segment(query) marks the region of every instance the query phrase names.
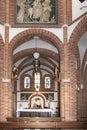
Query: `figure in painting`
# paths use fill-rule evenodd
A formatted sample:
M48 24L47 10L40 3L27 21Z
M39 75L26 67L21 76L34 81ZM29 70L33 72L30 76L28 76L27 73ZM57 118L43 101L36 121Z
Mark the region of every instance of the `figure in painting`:
M19 10L17 14L17 22L22 23L23 23L24 17L24 4L25 0L17 0L17 5L19 8Z
M14 82L18 80L18 70L16 66L14 65L12 69L12 81L14 81Z
M34 20L38 20L39 22L42 12L42 7L41 0L35 0L33 3L33 18Z
M52 11L51 7L50 0L45 0L42 4L43 10L40 20L43 22L49 22L50 14L51 10Z
M33 108L42 108L41 102L40 98L36 98L35 101L34 105L33 103Z

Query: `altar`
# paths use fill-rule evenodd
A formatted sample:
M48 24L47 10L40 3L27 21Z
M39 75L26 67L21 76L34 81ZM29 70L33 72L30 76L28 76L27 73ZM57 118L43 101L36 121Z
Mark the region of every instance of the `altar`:
M21 113L28 113L29 116L36 116L40 117L44 115L47 116L51 117L54 111L51 109L46 108L42 109L17 109L16 113L16 117L20 117L21 115Z

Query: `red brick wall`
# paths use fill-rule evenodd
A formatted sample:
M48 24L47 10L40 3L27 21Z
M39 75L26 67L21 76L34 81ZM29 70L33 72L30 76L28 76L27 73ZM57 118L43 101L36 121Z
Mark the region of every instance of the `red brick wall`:
M5 2L7 1L3 0L0 0L0 24L4 24L5 23L6 15L5 16L6 10L6 3Z
M0 57L0 63L1 61L0 65L1 69L0 67L0 74L1 72L0 77L0 120L2 121L6 120L6 118L11 116L12 114L12 89L11 82L7 81L6 82L2 80L8 79L9 81L11 78L11 59L9 51L8 42L9 38L8 40L9 30L9 29L10 28L6 27L5 34L6 35L5 40L5 44L1 38L0 41L0 54L1 52Z
M61 77L64 78L70 78L70 82L61 82L61 88L60 86L61 91L60 93L61 99L60 97L61 103L61 112L62 120L76 120L78 115L78 119L81 120L81 116L86 116L86 118L84 118L84 120L87 119L87 116L86 111L87 107L86 94L87 93L86 80L85 80L84 81L84 90L81 91L83 92L78 93L76 90L76 85L80 86L81 72L82 72L80 67L79 54L77 47L78 42L81 36L86 32L87 32L87 16L85 16L77 26L73 32L70 38L69 43L67 43L67 28L63 30L65 31L63 33L64 39L64 43L62 43L60 39L50 32L42 29L32 29L24 31L20 33L15 37L14 37L10 43L9 42L9 30L8 26L7 29L5 31L5 44L4 44L2 39L0 36L0 58L2 59L2 63L0 63L0 67L2 68L3 66L3 69L0 69L0 120L6 120L6 117L11 116L12 116L12 99L13 101L12 94L12 84L10 83L4 83L2 82L2 78L7 77L7 78L11 78L11 69L12 61L13 63L14 62L19 58L17 57L13 58L15 59L14 61L12 59L12 53L15 48L21 44L27 41L32 39L35 35L39 36L40 38L50 43L50 44L54 44L58 49L60 53L61 61L60 60L61 72ZM1 11L0 15L1 23L8 22L13 26L15 27L19 27L15 23L14 20L15 13L14 12L14 0L8 1L7 4L9 5L5 5L5 0L1 0L0 3L0 11ZM71 10L71 0L70 1L70 3L68 1L68 6L66 3L66 0L60 0L62 1L58 1L58 25L53 26L53 24L51 27L60 27L65 23L71 22L71 17L69 17L71 14L71 12L68 11ZM33 28L36 27L42 28L41 27L50 27L45 25L41 26L25 25L20 27L31 27ZM84 78L85 79L86 79L87 77L87 72L85 69ZM67 14L65 11L69 12L68 15L68 19L67 18L65 15ZM76 70L76 60L77 62L78 67ZM65 8L64 6L65 4L68 8ZM5 15L5 14L7 10L7 15ZM22 54L18 55L21 56L22 56ZM69 7L69 3L70 5L70 7ZM4 69L5 71L2 70ZM6 6L6 10L5 8ZM9 10L8 8L9 6Z
M0 35L0 122L3 118L3 114L4 114L3 110L4 106L3 102L4 100L3 93L3 89L2 84L3 86L2 80L4 73L3 74L4 70L3 64L4 60L4 56L3 58L4 51L4 47L2 37Z

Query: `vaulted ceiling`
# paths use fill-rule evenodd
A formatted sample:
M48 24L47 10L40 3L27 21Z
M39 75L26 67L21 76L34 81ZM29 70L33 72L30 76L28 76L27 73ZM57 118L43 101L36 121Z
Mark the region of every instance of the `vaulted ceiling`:
M31 39L31 40L24 43L20 45L16 48L15 49L13 52L13 56L14 64L18 66L19 72L19 73L24 74L31 72L33 72L35 68L34 67L34 58L33 54L36 52L38 52L40 55L39 59L40 63L40 66L38 70L45 73L50 74L54 76L54 70L55 66L59 66L59 53L57 48L53 45L47 42L42 40L38 37L37 38L36 36L37 40L36 42L35 38Z

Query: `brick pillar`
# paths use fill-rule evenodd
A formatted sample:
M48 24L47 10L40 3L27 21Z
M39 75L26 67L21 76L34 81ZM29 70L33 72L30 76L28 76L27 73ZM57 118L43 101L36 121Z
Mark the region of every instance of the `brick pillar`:
M5 18L6 16L5 23L6 21L5 28L5 38L4 36L5 41L4 45L3 58L3 74L2 79L1 94L2 92L1 99L2 99L1 102L1 119L0 119L1 121L5 121L7 117L11 117L12 115L12 94L11 79L11 61L9 47L9 0L6 0L6 6L5 10L6 8L6 13L4 14L6 14Z
M63 0L63 12L64 16L63 14L64 24L68 23L67 22L67 0Z
M3 59L4 50L4 46L5 45L1 44L1 38L0 41L0 121L2 121L2 118L4 105L3 102L4 102L3 98L4 100L3 88L4 86L2 84L2 79L4 70L3 65L3 61L4 57Z
M61 104L61 116L63 121L69 121L76 120L77 116L76 118L76 91L71 85L71 76L70 72L71 73L70 58L70 48L68 43L67 42L67 26L65 26L63 27L64 41L64 49L62 53L61 64L61 74L62 76L61 85L60 89L61 87L61 94L60 92L61 96L61 100L60 98Z
M2 108L1 113L1 121L5 121L7 117L11 117L12 115L12 93L11 78L11 62L9 48L9 26L5 26L5 39L4 50L3 63L4 61L3 66L3 75L2 80L1 93L4 95L0 95L3 97L1 97L2 99L1 104Z
M9 0L6 0L6 23L9 23Z

